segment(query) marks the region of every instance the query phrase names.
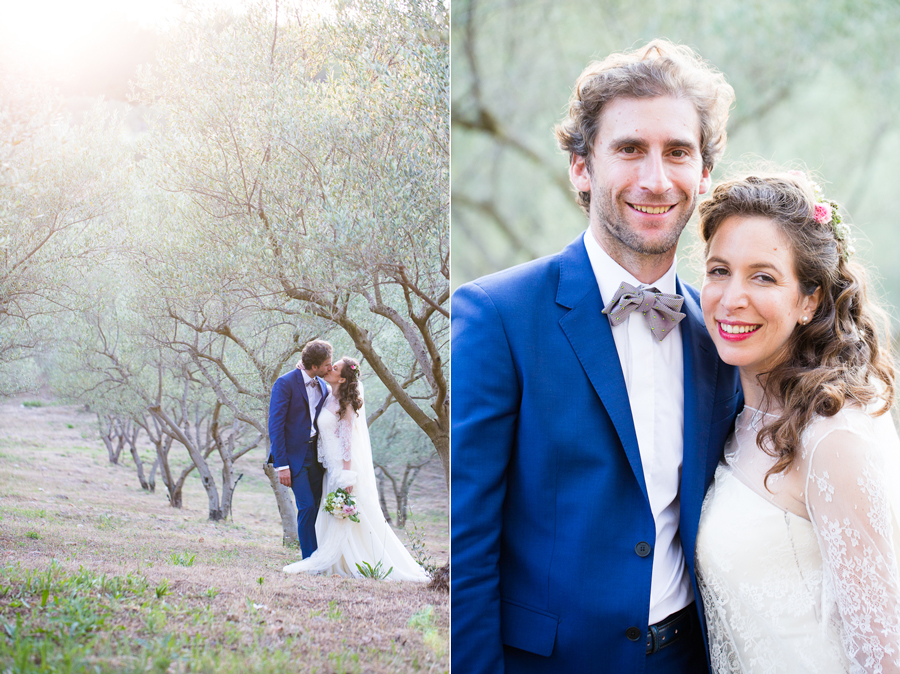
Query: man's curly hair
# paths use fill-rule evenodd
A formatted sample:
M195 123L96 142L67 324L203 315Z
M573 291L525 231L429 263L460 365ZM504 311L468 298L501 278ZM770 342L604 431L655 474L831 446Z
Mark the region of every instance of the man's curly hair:
M692 100L700 119L700 149L704 168L711 170L724 151L727 137L726 126L730 109L735 97L733 89L717 69L703 60L687 46L675 44L665 39L655 39L645 46L630 52L614 53L602 61L590 63L577 79L569 104L567 116L554 130L561 149L571 156L584 156L587 168L591 169L591 157L603 110L608 103L617 98L641 99L667 96ZM578 192L576 200L585 213L589 212L590 192Z

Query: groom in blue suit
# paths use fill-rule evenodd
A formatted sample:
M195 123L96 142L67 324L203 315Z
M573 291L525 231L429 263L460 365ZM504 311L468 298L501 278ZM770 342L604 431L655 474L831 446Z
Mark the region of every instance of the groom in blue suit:
M675 277L675 248L699 198L710 186L710 169L724 150L726 121L734 93L721 75L686 48L659 39L634 52L614 55L587 68L577 81L567 118L557 127L557 139L570 156L570 177L589 220L588 230L559 253L462 285L452 301L452 667L454 674L597 672L700 672L708 670L693 555L702 500L741 399L736 370L720 362L704 326L697 292Z
M326 384L322 377L330 372L332 365L332 346L323 340L313 340L304 347L297 368L277 379L271 392L268 423L270 442L269 462L275 465L281 484L291 488L294 494L297 508L298 537L303 558L309 557L317 548L315 521L321 499L324 470L317 456L317 420L329 392Z

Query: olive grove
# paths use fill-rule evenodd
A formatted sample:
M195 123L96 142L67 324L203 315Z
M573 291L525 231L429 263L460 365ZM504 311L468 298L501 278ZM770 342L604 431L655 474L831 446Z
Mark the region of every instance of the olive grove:
M4 368L3 392L44 383L95 413L115 459L141 433L156 449L149 462L135 461L142 488L152 491L158 474L176 508L186 476L196 470L208 497L210 520L227 518L242 471L259 470L268 454L267 409L273 381L294 366L305 343L318 337L334 342L337 355L355 355L363 362L370 422L399 409L419 454L438 456L449 475L448 318L449 314L449 11L442 2L343 2L324 13L310 13L303 2L250 2L241 13L197 5L159 38L155 61L143 65L132 80L129 111L107 104L75 121L47 88L23 93L14 78L3 79L0 151L0 367ZM286 540L297 540L293 498L267 467ZM139 132L128 132L122 115L140 112ZM13 361L28 364L14 378Z

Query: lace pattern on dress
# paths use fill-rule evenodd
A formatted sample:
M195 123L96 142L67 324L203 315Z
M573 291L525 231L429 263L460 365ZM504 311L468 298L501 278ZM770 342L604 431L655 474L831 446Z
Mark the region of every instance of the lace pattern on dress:
M697 544L697 575L706 614L713 672L758 673L793 672L886 674L900 672L900 529L898 523L900 488L892 461L900 457L900 443L889 414L874 418L859 408L847 407L832 418L816 417L803 434L803 446L790 470L762 486L765 473L775 461L755 445L764 415L748 408L741 414L703 506Z
M849 415L845 424L838 423L821 435L810 454L808 481L817 488L810 488L808 498L809 516L819 537L829 581L824 588L834 595L825 599L838 610L833 619L839 620L842 644L856 671L878 673L897 670L889 664L900 661L900 582L894 526L887 491L888 483L881 448L874 444L874 420L859 412Z
M344 418L339 418L334 432L338 440L341 451L341 456L343 461L351 461L351 439L353 424L352 415L356 414L351 408L345 411Z

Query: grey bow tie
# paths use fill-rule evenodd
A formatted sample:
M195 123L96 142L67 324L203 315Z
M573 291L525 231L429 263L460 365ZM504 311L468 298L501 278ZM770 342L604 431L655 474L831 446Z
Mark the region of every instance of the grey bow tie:
M656 287L636 288L626 283L622 283L613 298L601 312L608 315L612 326L621 324L632 311L640 310L647 321L652 333L660 342L673 331L674 327L685 317L685 313L679 313L685 298L676 294L667 294L659 292Z
M311 388L318 389L319 387L318 380L316 379L311 379L307 384L307 386Z

